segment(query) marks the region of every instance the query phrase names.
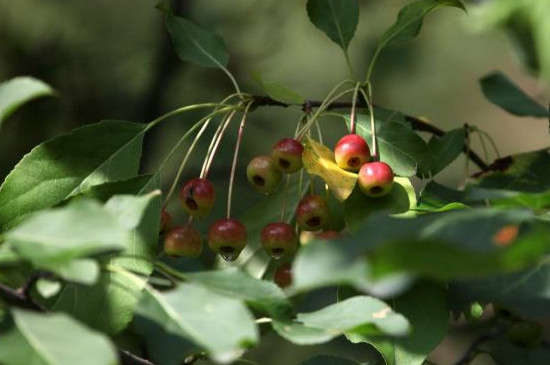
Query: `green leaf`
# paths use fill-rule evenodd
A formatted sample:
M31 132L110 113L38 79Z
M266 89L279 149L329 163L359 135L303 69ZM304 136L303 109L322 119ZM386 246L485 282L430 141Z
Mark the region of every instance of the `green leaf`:
M545 149L536 151L509 156L495 161L495 171L491 171L483 174L476 184L471 184L473 186L485 189L500 189L508 191L535 192L543 192L550 189L550 174L548 174L548 166L550 166L550 149ZM507 197L501 195L498 197Z
M367 342L374 346L382 355L387 365L422 365L427 357L446 335L449 319L449 311L447 306L446 291L441 285L424 282L418 284L405 294L392 301L393 309L405 316L410 323L413 330L411 334L403 338L364 337L360 335L350 336L353 342Z
M70 133L42 143L25 156L6 178L0 189L0 230L4 231L16 225L22 218L30 213L55 205L89 187L106 182L130 178L137 175L144 129L146 125L121 121L105 121L79 128Z
M45 96L50 96L55 94L55 91L47 84L37 79L30 77L17 77L10 80L0 83L0 127L2 126L2 122L17 110L22 105L34 99Z
M293 308L283 292L278 286L271 282L254 278L242 272L235 268L230 269L206 272L201 272L185 275L188 281L204 287L212 291L225 296L243 300L250 306L265 313L274 318L289 317L293 312Z
M53 314L49 315L15 309L13 309L12 314L14 327L6 333L2 334L2 341L0 341L0 357L4 365L19 365L23 364L44 365L113 365L118 364L118 358L114 347L106 337L86 327L64 314Z
M456 159L463 150L465 143L466 136L464 128L459 128L446 132L442 137L433 136L427 145L424 157L420 165L420 171L423 176L435 176Z
M205 349L214 360L225 363L230 362L240 356L244 350L258 341L258 332L252 316L246 307L240 300L223 296L198 285L185 283L168 292L161 293L148 288L144 293L138 309L138 315L158 324L171 334L182 337L194 343L201 348Z
M182 60L192 62L201 66L223 68L227 66L229 57L222 38L212 32L205 30L188 20L174 15L171 11L166 11L165 25L171 36L173 44L178 55Z
M90 198L105 202L115 195L120 195L124 194L129 195L140 195L154 190L154 186L158 184L158 175L140 175L129 179L107 182L99 185L95 185L81 192L81 195Z
M424 188L421 192L419 198L419 203L417 209L423 211L437 211L453 203L460 203L464 202L464 192L451 189L432 180Z
M384 211L390 214L403 214L416 207L417 200L414 188L408 178L401 178L397 177L394 181L394 185L391 192L386 196L375 198L368 197L363 194L357 186L352 193L344 202L344 218L348 228L354 232L364 221L369 216L377 212Z
M147 277L151 274L158 241L158 227L160 207L160 196L157 190L146 195L140 196L115 196L106 203L105 209L116 214L114 220L125 229L125 233L120 242L124 243L125 249L119 255L108 260L104 265L106 269L101 274L96 284L92 286L88 286L73 284L66 285L53 305L53 310L68 312L76 318L90 326L110 334L116 334L123 330L132 319L145 283L143 278ZM128 272L138 273L142 278L138 278ZM96 308L103 308L99 312Z
M97 260L90 259L77 259L64 263L55 265L55 264L50 265L46 264L41 265L41 268L56 274L61 278L69 282L91 285L98 281L100 270Z
M485 76L479 80L484 94L487 99L496 105L514 115L521 116L527 116L544 118L548 118L549 114L549 110L530 97L525 93L507 77L501 72L495 72Z
M424 18L428 13L437 8L442 6L459 8L466 11L466 9L460 0L420 0L409 4L402 8L399 13L396 21L383 35L379 43L378 50L380 50L385 47L405 42L417 36L421 29Z
M287 104L302 104L306 101L301 95L294 91L286 87L276 83L272 82L268 82L264 81L261 75L257 72L253 72L252 77L262 88L262 89L271 99Z
M21 257L31 261L35 266L59 264L77 258L108 252L118 251L124 249L123 243L126 232L115 220L115 216L106 211L103 207L94 201L90 200L79 199L62 208L55 208L36 213L20 225L5 234L6 239Z
M490 354L497 364L502 365L538 365L550 363L550 351L546 347L528 348L523 348L515 345L503 339L499 339L492 347Z
M305 361L299 364L302 365L361 365L354 361L347 359L339 357L320 355L322 356L316 356Z
M417 273L442 279L457 277L475 277L488 274L518 270L539 260L548 249L550 244L547 234L548 228L546 224L536 221L532 212L517 209L504 211L498 209L479 208L464 210L454 210L441 213L423 215L413 219L403 219L373 215L357 232L354 243L357 251L368 255L373 275L401 272Z
M403 126L403 124L395 122L384 122L377 119L375 124L379 155L382 161L390 165L396 175L408 177L415 175L418 165L418 161L422 160L426 148L426 144L422 138L411 129ZM366 140L369 145L372 138L370 122L370 117L358 113L356 123L356 132ZM345 116L345 117L349 125L349 116Z
M359 8L357 0L308 0L307 5L307 12L310 20L318 29L322 31L334 42L340 46L343 50L347 50L350 42L354 36L359 19Z
M304 292L323 287L341 285L350 285L361 291L367 292L380 297L388 297L399 293L409 285L410 279L403 275L385 277L376 281L372 280L366 260L357 253L352 245L353 238L348 239L340 239L336 242L328 241L313 241L300 249L292 267L293 275L293 283L289 291L294 292Z
M334 338L344 334L348 335L361 334L400 336L406 335L410 330L408 320L400 314L396 313L385 303L375 298L366 296L356 296L326 307L317 311L309 313L299 313L295 323L275 322L273 327L280 335L288 340L297 344L311 344L327 342Z
M463 280L455 281L451 286L451 290L454 306L460 309L467 307L470 303L478 301L484 303L493 303L505 308L523 317L532 318L538 318L546 315L550 304L550 265L542 263L532 268L516 273L492 276L481 278L474 280Z
M265 273L271 261L271 257L263 250L260 244L261 238L261 230L269 223L280 221L281 205L283 197L286 196L286 212L284 222L290 223L294 217L296 208L299 200L298 184L292 184L286 193L282 190L264 199L247 211L240 219L247 229L248 241L247 245L240 255L237 260L232 263L227 263L220 259L219 266L224 267L236 265L252 276L258 278L262 277ZM300 196L308 187L304 182Z

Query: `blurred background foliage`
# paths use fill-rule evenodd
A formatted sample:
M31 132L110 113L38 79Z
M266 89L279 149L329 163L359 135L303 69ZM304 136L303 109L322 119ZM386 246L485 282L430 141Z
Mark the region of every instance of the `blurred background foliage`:
M219 100L232 92L231 84L220 70L202 68L180 62L172 48L154 0L0 0L0 81L20 75L31 75L47 82L58 90L60 96L35 101L11 117L0 132L0 177L1 181L25 153L40 142L81 125L105 119L119 119L145 122L182 105ZM379 105L421 117L446 130L470 124L488 132L495 140L502 156L549 146L548 124L542 120L512 117L485 100L478 83L479 78L495 70L502 70L528 93L543 103L547 102L550 74L550 0L479 1L468 1L469 16L455 9L444 9L428 16L420 37L405 45L389 49L381 55L374 76L374 99ZM305 12L305 1L243 0L173 0L174 11L223 36L231 56L229 68L235 75L243 90L258 93L259 89L249 75L256 70L267 79L287 86L309 99L322 99L335 84L347 76L344 60L337 47L310 23ZM267 152L278 139L291 134L301 113L299 109L263 108L251 115L241 154L235 208L237 215L261 198L247 186L244 167L251 157ZM408 0L361 0L361 17L356 36L350 47L352 62L357 71L364 73L379 37L394 20L398 11ZM143 171L152 171L199 114L187 114L173 119L149 135L144 152ZM219 191L219 201L224 202L236 125L224 140L212 174ZM254 357L277 351L276 364L290 364L305 356L290 346L282 346L272 333L273 340L253 351ZM468 174L464 157L459 159L436 179L456 187ZM208 140L206 139L184 175L184 180L198 175ZM344 131L344 125L331 122L323 126L328 144L333 144ZM180 161L177 156L166 168L163 184L167 189ZM332 345L342 353L350 353L351 345L336 340ZM178 221L184 218L175 201L168 208ZM299 350L318 354L319 348L303 348ZM478 139L473 139L473 147L481 151ZM452 341L442 347L462 346ZM220 203L218 209L221 215L224 205ZM490 152L489 161L497 156Z

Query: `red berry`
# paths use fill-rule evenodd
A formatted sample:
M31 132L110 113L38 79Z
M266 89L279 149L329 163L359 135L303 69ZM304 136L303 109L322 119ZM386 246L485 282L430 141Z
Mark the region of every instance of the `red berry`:
M200 233L195 228L188 224L184 226L176 226L175 228L168 232L164 240L164 250L167 255L183 257L189 257L194 258L200 256L202 249L202 239Z
M266 194L271 194L276 191L282 176L281 172L277 168L271 156L264 155L258 156L251 160L247 167L247 177L249 182L260 192Z
M304 148L302 144L298 141L294 139L290 138L285 138L281 140L273 147L271 156L275 162L278 169L284 173L293 173L298 171L303 167L302 159L302 155Z
M195 178L185 183L180 193L180 199L183 209L191 216L198 218L203 218L208 215L215 203L215 192L213 184L208 180L199 178Z
M304 197L298 204L296 214L296 220L299 227L304 230L311 231L319 230L327 226L329 222L330 216L328 204L324 198L319 195L312 194Z
M293 228L289 224L281 222L277 222L275 223L270 223L264 227L261 233L261 244L265 251L275 259L281 258L284 256L293 254L297 249L297 236Z
M360 190L366 195L372 197L378 197L386 195L392 190L394 178L393 172L390 166L383 162L370 162L372 163L367 163L362 166L359 172L358 183Z
M234 261L239 255L246 245L247 241L247 234L245 226L236 219L229 218L227 219L219 219L212 224L209 229L207 238L209 246L215 253L219 253L226 261Z
M288 287L288 286L292 284L292 268L290 264L291 263L285 263L281 265L280 265L275 272L274 276L274 280L277 285L282 288Z
M342 235L338 232L332 230L328 230L320 233L316 235L316 239L321 240L332 240L337 239L342 237Z
M362 165L370 161L371 157L369 147L363 138L356 134L348 134L341 138L337 143L334 150L335 158L337 165L342 169L355 172L359 171Z
M171 215L164 209L162 209L161 212L160 223L159 232L162 233L166 232L171 228L172 222Z

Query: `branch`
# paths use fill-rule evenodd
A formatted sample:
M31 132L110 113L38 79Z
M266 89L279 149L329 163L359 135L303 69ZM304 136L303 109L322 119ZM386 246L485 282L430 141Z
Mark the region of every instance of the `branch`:
M464 355L460 359L456 361L453 365L467 365L478 355L478 351L480 346L487 342L495 339L499 337L506 332L506 327L498 327L492 329L492 330L476 339L469 347Z
M121 365L155 365L154 363L149 361L149 360L141 358L135 355L128 351L119 349L118 352L119 357Z
M280 107L301 106L303 111L308 111L312 108L321 106L322 102L314 100L309 100L302 104L288 104L275 100L268 96L253 95L253 107L260 106L275 106ZM416 117L408 115L405 115L405 120L410 123L413 129L418 131L430 133L440 137L445 134L445 131ZM463 150L467 157L483 171L489 170L489 167L478 154L465 145L464 145ZM343 108L351 108L352 104L351 102L337 101L328 105L327 110ZM359 100L356 106L363 108L368 106L366 104L363 100Z
M31 292L39 279L44 278L54 278L53 274L46 272L37 272L29 277L25 283L19 289L14 289L0 282L0 298L10 305L26 309L43 312L47 312L46 309L32 298Z

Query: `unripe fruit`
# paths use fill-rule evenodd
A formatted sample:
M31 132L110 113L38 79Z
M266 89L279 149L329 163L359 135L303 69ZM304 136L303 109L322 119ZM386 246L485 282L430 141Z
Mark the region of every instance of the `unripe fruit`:
M297 140L290 138L285 138L281 140L273 147L271 156L277 167L282 173L293 173L299 171L303 165L302 161L303 145Z
M254 158L250 161L247 167L247 177L250 184L256 188L260 193L271 194L276 191L282 177L280 170L276 166L271 156L263 155Z
M358 185L361 191L366 195L372 197L379 197L387 194L393 189L394 175L390 166L383 162L370 162L372 163L367 163L362 166L359 172L358 181Z
M164 233L168 231L171 227L172 223L172 220L170 214L164 209L161 210L160 224L159 231L160 233Z
M321 240L332 240L337 239L342 237L341 233L332 230L328 230L320 233L316 235L316 239Z
M293 228L288 224L281 222L274 223L270 223L264 227L261 233L261 244L265 251L275 259L279 259L287 255L290 255L296 252L297 248L297 236Z
M196 178L185 183L180 192L180 199L183 209L191 216L197 218L203 218L209 214L215 202L215 192L213 184L208 179Z
M304 230L311 231L319 230L327 226L329 222L330 216L328 204L324 198L319 195L312 194L304 197L298 204L296 214L296 220L299 227Z
M533 322L525 321L520 321L515 323L508 329L506 334L509 341L519 346L531 348L535 347L539 345L542 339L543 331L542 327L538 324Z
M370 161L371 157L369 148L366 142L361 136L354 134L348 134L341 138L337 143L334 150L336 164L341 168L348 171L357 172L359 171L362 165Z
M247 241L247 234L245 226L236 219L229 218L227 219L219 219L212 224L209 229L207 239L209 246L215 253L219 253L226 261L234 261L239 255L246 245Z
M203 247L202 244L202 239L200 233L192 226L188 224L184 226L177 226L166 234L164 241L164 250L167 255L173 256L195 258L200 256Z
M292 268L290 264L291 263L285 263L281 265L280 265L275 272L274 277L274 281L279 287L283 288L287 287L292 284Z

